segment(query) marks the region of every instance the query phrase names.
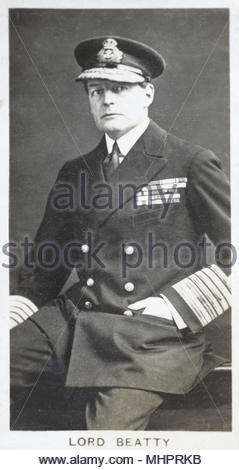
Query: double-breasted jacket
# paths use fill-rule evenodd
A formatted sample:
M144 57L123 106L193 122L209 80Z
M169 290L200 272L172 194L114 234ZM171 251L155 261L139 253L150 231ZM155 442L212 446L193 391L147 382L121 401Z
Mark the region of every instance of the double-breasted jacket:
M172 393L185 393L221 359L214 355L205 339L203 327L226 312L230 303L226 272L229 265L223 253L229 247L230 235L228 182L214 153L186 142L166 132L151 121L148 128L130 151L109 181L105 180L102 162L107 152L104 138L94 150L65 164L60 171L48 199L44 217L35 238L35 245L31 255L35 267L22 269L16 292L30 299L40 308L34 319L46 332L55 344L66 324L72 330L66 385L70 387L127 387L148 389ZM187 329L179 329L173 321L133 311L127 306L138 300L161 295L165 296L187 325ZM80 279L63 294L59 293L74 266ZM215 244L216 256L214 265L207 266L206 251L211 240Z

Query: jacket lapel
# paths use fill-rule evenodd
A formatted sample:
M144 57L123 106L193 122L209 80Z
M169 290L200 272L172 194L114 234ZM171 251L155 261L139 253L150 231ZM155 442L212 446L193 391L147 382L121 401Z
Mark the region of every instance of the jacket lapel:
M142 136L136 143L125 158L112 177L107 183L110 184L118 197L119 185L125 186L126 184L133 185L137 187L148 183L162 170L166 163L166 158L164 155L164 151L168 134L151 120L148 128ZM123 204L115 203L115 209L106 214L100 221L100 225L101 225L120 209L122 214L123 206L128 211L130 211L130 204L134 197L134 192L132 186L125 190L124 191Z
M93 210L92 201L96 194L105 193L104 186L111 186L113 195L117 197L114 198L114 208L106 210L98 210L97 215L94 219L96 225L101 226L114 214L120 209L122 214L123 208L130 212L130 203L134 198L134 192L132 189L132 185L136 187L147 184L162 170L166 163L166 159L164 152L167 137L167 133L151 120L149 125L145 132L132 148L121 164L115 172L110 181L105 180L102 163L107 153L107 149L104 136L98 146L92 153L90 157L85 161L87 169L86 174L88 175L86 183L85 200L85 204L91 206L90 214ZM128 189L124 190L124 196L121 206L119 203L118 196L120 184L123 188L126 184L131 185ZM100 185L97 189L96 185Z
M87 158L83 158L83 170L80 171L79 176L79 187L81 204L84 209L88 209L84 216L92 214L94 210L92 205L92 201L97 192L98 195L100 191L97 187L97 185L101 185L106 183L103 170L102 162L106 155L107 151L104 136L101 141L97 147L92 152Z
M105 182L105 180L102 163L107 154L107 149L105 141L105 138L103 137L99 144L96 148L92 153L91 157L87 159L87 169L89 174L89 178L90 186L92 186L92 184L103 183Z
M147 129L143 135L136 143L125 158L112 177L110 184L119 183L124 184L129 183L138 185L141 184L148 183L155 174L161 171L165 164L166 160L163 155L163 150L165 146L167 133L159 127L151 120Z

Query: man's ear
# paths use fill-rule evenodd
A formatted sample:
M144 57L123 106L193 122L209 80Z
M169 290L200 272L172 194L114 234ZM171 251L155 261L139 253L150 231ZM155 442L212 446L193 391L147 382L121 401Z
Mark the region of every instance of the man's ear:
M154 97L154 90L155 92L154 85L151 83L147 83L145 90L147 99L147 103L148 107L152 104Z
M87 94L88 96L89 94L88 85L87 87L88 84L86 79L85 81L84 79L83 83L85 91Z

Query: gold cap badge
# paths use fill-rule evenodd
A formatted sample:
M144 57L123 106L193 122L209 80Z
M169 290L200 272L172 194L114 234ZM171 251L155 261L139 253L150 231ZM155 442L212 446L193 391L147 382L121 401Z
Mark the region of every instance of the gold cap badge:
M118 49L116 40L112 38L107 38L109 39L104 40L102 44L103 48L98 52L97 57L100 62L113 63L119 63L122 61L123 57L123 52Z

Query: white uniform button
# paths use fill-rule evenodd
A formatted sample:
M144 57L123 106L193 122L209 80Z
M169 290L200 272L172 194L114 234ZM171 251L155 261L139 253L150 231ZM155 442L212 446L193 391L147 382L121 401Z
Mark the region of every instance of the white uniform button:
M86 309L89 310L92 308L92 303L90 301L86 301L85 304L84 303Z
M86 283L88 287L92 287L93 286L95 282L93 278L88 278L86 282Z
M126 246L125 246L124 250L125 254L130 255L132 255L134 252L134 247L130 245Z
M123 313L123 315L130 317L134 316L133 315L133 312L129 310L125 310Z
M88 253L89 251L89 246L87 244L83 244L81 247L81 251L84 253Z
M132 282L127 282L126 284L125 282L124 288L127 292L131 292L134 291L135 286L134 285Z

